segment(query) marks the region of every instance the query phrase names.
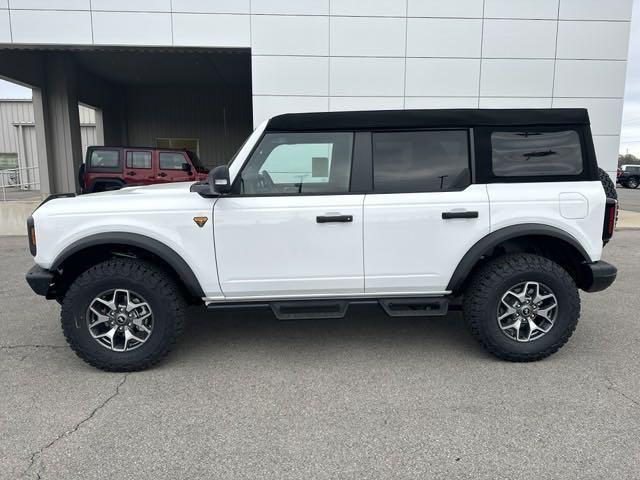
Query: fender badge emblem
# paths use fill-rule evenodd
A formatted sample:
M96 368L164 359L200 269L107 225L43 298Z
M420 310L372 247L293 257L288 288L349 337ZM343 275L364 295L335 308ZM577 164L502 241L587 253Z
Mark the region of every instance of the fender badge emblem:
M205 225L208 220L208 217L201 216L203 217L194 217L193 219L196 224L201 228Z

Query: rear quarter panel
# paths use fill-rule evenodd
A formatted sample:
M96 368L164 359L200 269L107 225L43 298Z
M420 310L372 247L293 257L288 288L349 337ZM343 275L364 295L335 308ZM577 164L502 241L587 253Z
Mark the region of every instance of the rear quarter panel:
M606 198L602 185L599 181L581 181L577 182L545 182L504 184L496 183L487 185L491 212L491 232L507 227L520 224L535 223L552 226L564 231L576 239L584 248L593 262L599 260L602 252L602 235Z

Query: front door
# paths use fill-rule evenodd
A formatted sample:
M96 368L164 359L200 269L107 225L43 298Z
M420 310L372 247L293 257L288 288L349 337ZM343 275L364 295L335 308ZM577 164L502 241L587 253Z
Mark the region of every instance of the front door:
M192 169L184 170L183 166L189 163L185 153L181 151L158 151L158 162L157 181L158 183L191 181L195 180L195 173Z
M358 295L364 292L362 231L364 194L350 194L350 183L353 134L348 132L296 133L267 133L234 181L233 194L220 197L214 207L214 229L217 267L222 291L227 298L290 298Z
M444 294L453 271L469 248L490 232L489 204L486 185L471 185L468 132L464 130L446 130L441 131L384 132L372 133L374 192L366 197L364 211L365 292L369 294L384 295Z

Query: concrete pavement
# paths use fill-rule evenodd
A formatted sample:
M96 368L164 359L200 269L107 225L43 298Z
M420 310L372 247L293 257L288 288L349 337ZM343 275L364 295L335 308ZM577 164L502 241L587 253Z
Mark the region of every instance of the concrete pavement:
M184 339L167 359L151 371L129 374L106 374L85 364L66 347L58 322L59 307L32 294L22 278L32 263L24 238L4 238L0 244L0 464L0 478L85 479L157 479L208 478L225 479L434 478L463 479L640 478L640 331L638 327L640 266L639 231L619 231L605 250L605 258L620 268L618 281L606 292L582 295L582 319L569 344L548 360L530 364L511 364L490 357L472 340L458 314L442 318L387 318L376 307L354 308L344 320L276 322L268 312L234 313L212 316L193 310Z

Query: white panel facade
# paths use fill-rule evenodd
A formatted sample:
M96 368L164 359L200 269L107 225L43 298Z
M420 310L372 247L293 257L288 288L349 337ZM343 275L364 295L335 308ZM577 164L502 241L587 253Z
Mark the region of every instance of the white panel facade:
M10 20L8 10L0 10L0 42L5 43L10 43L11 39Z
M353 58L337 57L330 59L330 94L334 96L403 96L404 88L404 58Z
M269 116L284 112L401 108L512 108L588 107L600 161L609 171L613 171L619 136L632 0L197 0L10 0L0 0L0 43L33 44L175 46L252 48L253 121L257 124Z
M94 11L104 10L105 11L124 11L147 12L171 12L171 0L91 0L91 6Z
M194 13L225 13L250 14L250 0L170 0L173 12Z
M171 13L125 12L92 12L93 34L94 43L100 45L133 45L156 46L165 45L172 42Z
M407 23L407 56L412 57L468 57L479 58L482 46L482 19L410 18Z
M558 13L559 0L485 0L484 14L486 18L528 19L549 19L556 20Z
M254 15L251 19L251 41L252 53L256 55L312 55L327 56L329 52L329 17L317 16L300 16Z
M199 14L177 13L172 17L173 44L177 46L214 47L229 47L250 46L250 19L248 15L219 14Z
M553 59L555 55L557 22L546 20L523 20L485 19L484 24L482 50L483 58L534 58Z
M389 56L404 57L406 40L405 36L406 20L402 18L358 17L332 17L330 24L330 51L332 56L366 56L385 57Z

